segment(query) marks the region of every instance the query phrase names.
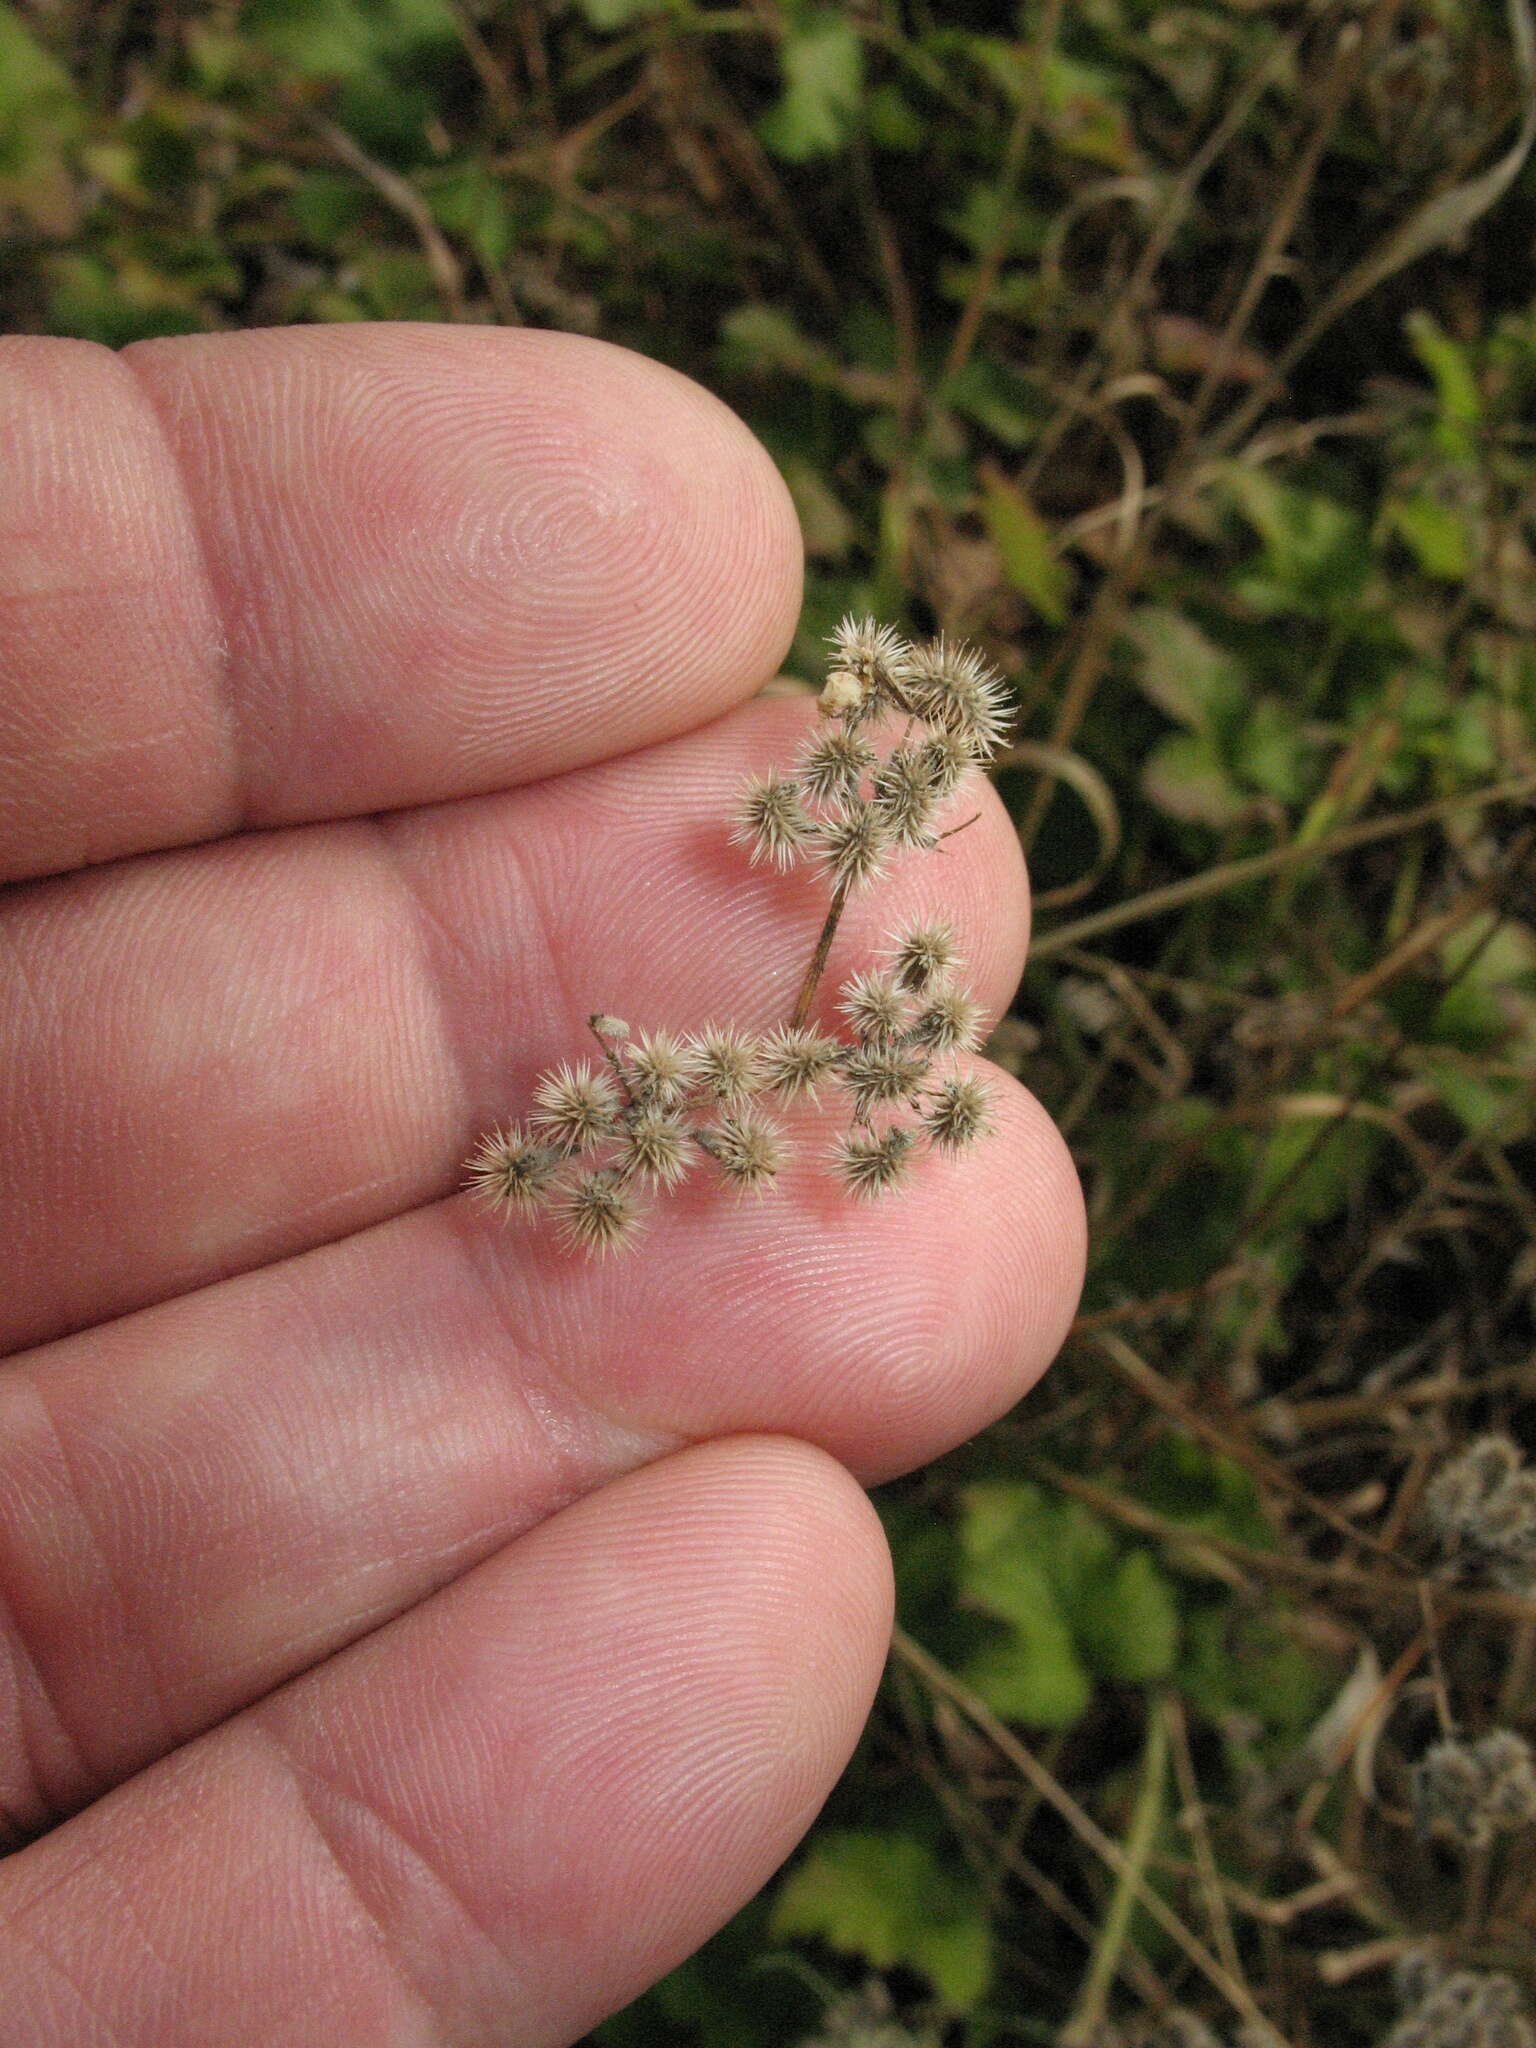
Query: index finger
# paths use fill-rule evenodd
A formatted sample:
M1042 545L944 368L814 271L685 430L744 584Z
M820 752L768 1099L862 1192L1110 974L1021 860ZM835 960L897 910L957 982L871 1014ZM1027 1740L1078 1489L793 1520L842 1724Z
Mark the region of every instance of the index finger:
M485 791L556 772L690 729L752 692L783 656L800 602L801 548L792 506L768 455L729 409L683 376L608 343L541 331L387 325L262 331L139 343L119 357L91 344L26 338L0 342L0 880L39 874L242 829L366 813Z

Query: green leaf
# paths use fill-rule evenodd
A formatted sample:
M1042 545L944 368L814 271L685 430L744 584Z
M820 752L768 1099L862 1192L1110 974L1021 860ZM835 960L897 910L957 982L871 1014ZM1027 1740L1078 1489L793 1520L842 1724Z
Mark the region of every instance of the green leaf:
M878 147L895 152L909 153L920 148L928 136L928 125L896 85L888 82L877 87L869 94L866 106L867 127L871 141Z
M973 2008L985 1993L991 1978L990 1934L977 1888L941 1865L927 1847L910 1835L848 1830L814 1837L808 1856L786 1880L773 1907L769 1931L776 1937L810 1935L843 1952L859 1956L876 1969L905 1966L928 1978L944 2001L959 2012Z
M1355 608L1371 567L1365 524L1353 509L1317 491L1283 483L1257 466L1233 463L1224 471L1228 493L1264 543L1263 573L1242 579L1238 588L1247 601L1264 615L1293 610L1324 617L1335 617Z
M1464 581L1472 565L1472 548L1463 512L1426 492L1392 500L1386 508L1386 521L1408 546L1426 575L1455 583Z
M789 313L778 307L759 303L747 303L734 308L721 319L720 328L723 355L727 368L738 373L758 373L769 368L814 384L836 385L841 380L841 367L827 347L804 334Z
M1080 1635L1095 1669L1104 1677L1124 1683L1141 1684L1169 1677L1175 1667L1180 1643L1180 1619L1174 1587L1149 1553L1139 1548L1128 1552L1093 1586L1075 1618Z
M664 4L658 4L658 0L577 0L578 10L591 26L600 31L617 29L664 10Z
M1437 1042L1455 1045L1474 1053L1499 1049L1507 1057L1529 1060L1536 1055L1536 930L1492 909L1474 915L1439 947L1441 966L1450 983L1437 1003L1430 1024L1430 1034Z
M1257 700L1243 723L1232 749L1234 767L1248 785L1284 802L1297 802L1304 792L1308 746L1300 720L1293 709L1278 698L1268 695Z
M1408 314L1404 324L1409 343L1434 382L1440 415L1436 438L1443 452L1456 458L1469 459L1475 448L1474 430L1483 417L1482 401L1469 352L1447 334L1428 312L1418 311Z
M424 130L430 117L440 112L433 88L444 67L458 63L461 46L448 0L248 0L240 19L251 43L303 78L339 81L341 88L338 110L340 123L371 149L398 163L410 163L425 154Z
M1435 1087L1443 1103L1469 1132L1480 1133L1499 1125L1504 1143L1517 1141L1529 1131L1531 1100L1529 1087L1520 1081L1494 1079L1448 1058L1430 1056L1423 1061L1423 1072ZM1526 1113L1516 1122L1508 1113L1523 1106Z
M1041 1566L1019 1559L1007 1571L1009 1594L1009 1634L974 1651L961 1672L967 1684L1000 1716L1039 1728L1069 1728L1083 1715L1092 1694L1092 1681L1074 1642L1072 1629ZM963 1589L971 1591L970 1576L962 1578Z
M1168 735L1151 750L1142 769L1142 787L1149 800L1167 815L1181 821L1220 827L1233 822L1249 810L1249 802L1235 784L1210 739L1202 734L1181 733Z
M291 195L290 208L299 230L308 241L323 248L334 247L344 235L356 228L367 210L369 195L355 178L327 170L313 169L303 173Z
M1008 1626L1008 1636L980 1648L965 1664L965 1679L1001 1715L1040 1727L1070 1727L1087 1707L1094 1676L1140 1684L1169 1675L1178 1653L1179 1621L1173 1585L1146 1549L1124 1547L1106 1523L1076 1501L1062 1501L1027 1483L1001 1481L978 1484L965 1491L961 1535L965 1561L958 1584L966 1600Z
M820 470L803 456L789 456L781 468L795 506L807 555L814 560L844 561L854 546L858 529L852 514L838 497Z
M112 267L91 255L60 254L50 262L49 326L55 331L97 341L115 349L140 339L197 331L203 323L192 295L183 287L132 259Z
M0 4L0 139L10 136L13 123L63 119L73 124L79 115L74 93L63 66L36 41L10 4Z
M982 517L1010 584L1033 605L1036 611L1050 624L1059 625L1065 621L1068 580L1067 568L1056 552L1049 528L1017 485L989 465L983 474Z
M1242 708L1247 694L1242 667L1231 653L1215 645L1191 619L1163 607L1147 605L1135 609L1126 628L1141 657L1135 676L1143 693L1167 716L1195 732L1207 732L1230 722Z
M779 54L784 87L780 100L758 121L758 134L772 153L796 163L836 152L848 139L863 93L863 46L856 27L841 11L828 8L812 12L787 29Z
M1007 1635L978 1649L964 1666L964 1678L999 1715L1039 1727L1069 1727L1081 1716L1092 1693L1092 1680L1077 1650L1071 1624L1058 1593L1060 1583L1080 1584L1084 1569L1111 1545L1106 1531L1100 1549L1092 1517L1066 1522L1058 1505L1032 1484L999 1481L973 1485L964 1495L961 1535L964 1560L957 1585L964 1600L1007 1626Z
M84 124L84 115L64 68L34 39L12 7L0 0L0 232L7 208L13 208L46 233L67 234L75 225L77 204L67 165L67 147L78 139Z
M1219 1536L1252 1548L1270 1549L1274 1541L1273 1529L1263 1511L1252 1476L1242 1464L1183 1435L1168 1433L1159 1437L1139 1466L1137 1496L1164 1518L1196 1532Z
M466 241L486 264L499 268L504 263L514 243L513 223L503 184L481 164L466 163L430 180L426 194L433 214L443 228Z
M1377 1126L1352 1118L1298 1114L1279 1117L1264 1150L1253 1196L1253 1205L1269 1210L1265 1235L1279 1235L1332 1221L1345 1211L1372 1170L1384 1136Z

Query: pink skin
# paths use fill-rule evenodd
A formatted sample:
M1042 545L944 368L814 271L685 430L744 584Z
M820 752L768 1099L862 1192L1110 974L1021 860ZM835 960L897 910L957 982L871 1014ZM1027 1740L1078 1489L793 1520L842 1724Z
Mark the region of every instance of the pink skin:
M857 1486L928 1460L1011 1406L1045 1366L1072 1315L1081 1270L1081 1206L1065 1148L1027 1094L999 1076L1000 1133L876 1209L847 1202L815 1168L828 1117L796 1117L802 1159L761 1203L691 1185L658 1203L637 1253L593 1264L558 1253L545 1226L506 1228L454 1191L475 1135L525 1102L535 1073L578 1048L592 1007L650 1026L784 1017L825 900L818 883L748 870L720 820L744 773L792 757L808 706L746 700L782 657L799 601L799 543L782 485L740 423L687 381L609 346L546 334L404 328L289 331L149 344L118 358L75 343L0 342L0 870L21 878L0 901L0 1219L13 1276L0 1326L0 1821L23 1847L0 1866L0 1957L15 2038L57 2043L566 2043L698 1945L781 1861L847 1760L877 1679L889 1622L888 1563ZM1000 807L978 790L979 823L849 913L833 976L866 964L897 917L950 913L990 1011L1012 992L1028 925L1022 862Z

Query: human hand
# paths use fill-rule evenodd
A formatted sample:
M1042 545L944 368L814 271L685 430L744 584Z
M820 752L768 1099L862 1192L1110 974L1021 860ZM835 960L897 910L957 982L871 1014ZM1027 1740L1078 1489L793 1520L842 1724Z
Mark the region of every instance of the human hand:
M470 1142L581 1042L591 1008L684 1029L716 1016L765 1027L788 1010L818 913L807 883L748 869L721 826L745 771L791 756L809 704L749 698L788 645L801 588L794 515L770 462L732 415L683 378L607 345L533 331L317 328L147 343L118 358L82 343L0 342L0 877L0 1202L9 1271L0 1327L0 1819L14 1852L0 1869L0 2042L55 2047L568 2042L686 1955L766 1879L810 1821L858 1738L887 1644L890 1575L877 1523L857 1486L930 1459L1013 1404L1057 1348L1077 1297L1082 1219L1065 1148L1023 1090L998 1081L998 1133L871 1210L808 1169L758 1204L684 1190L622 1260L573 1259L455 1193ZM941 858L906 862L843 926L845 962L912 911L952 918L983 1001L1005 1004L1021 966L1027 899L1014 834L993 799Z

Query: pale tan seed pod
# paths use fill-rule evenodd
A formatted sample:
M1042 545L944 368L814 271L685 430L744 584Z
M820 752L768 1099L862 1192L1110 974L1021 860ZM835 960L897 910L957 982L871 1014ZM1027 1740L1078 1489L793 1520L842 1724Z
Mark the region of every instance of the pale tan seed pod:
M1520 1448L1507 1436L1492 1434L1479 1437L1438 1471L1425 1490L1423 1515L1439 1540L1447 1567L1468 1576L1487 1578L1518 1595L1536 1591L1536 1469L1525 1466Z
M849 676L859 684L860 696L858 703L843 714L850 726L899 702L900 681L911 658L911 646L894 628L880 624L869 616L858 619L847 615L831 637L832 655L829 665L831 676Z
M1471 1743L1450 1736L1432 1745L1415 1767L1412 1780L1414 1809L1421 1832L1444 1832L1469 1849L1486 1848L1498 1832L1520 1830L1536 1822L1536 1762L1530 1744L1512 1729L1494 1729Z
M534 1109L530 1122L543 1140L563 1153L572 1154L614 1131L618 1100L612 1079L585 1062L565 1064L542 1077L534 1091Z
M835 669L828 674L818 699L818 708L822 715L830 719L841 720L857 714L864 701L865 689L857 676L848 670Z
M541 1206L548 1197L559 1169L559 1152L534 1140L520 1125L513 1123L485 1135L467 1164L465 1188L501 1214L517 1210L529 1213Z
M954 793L978 759L978 751L971 741L958 733L931 729L921 748L922 757L937 799L942 800Z

